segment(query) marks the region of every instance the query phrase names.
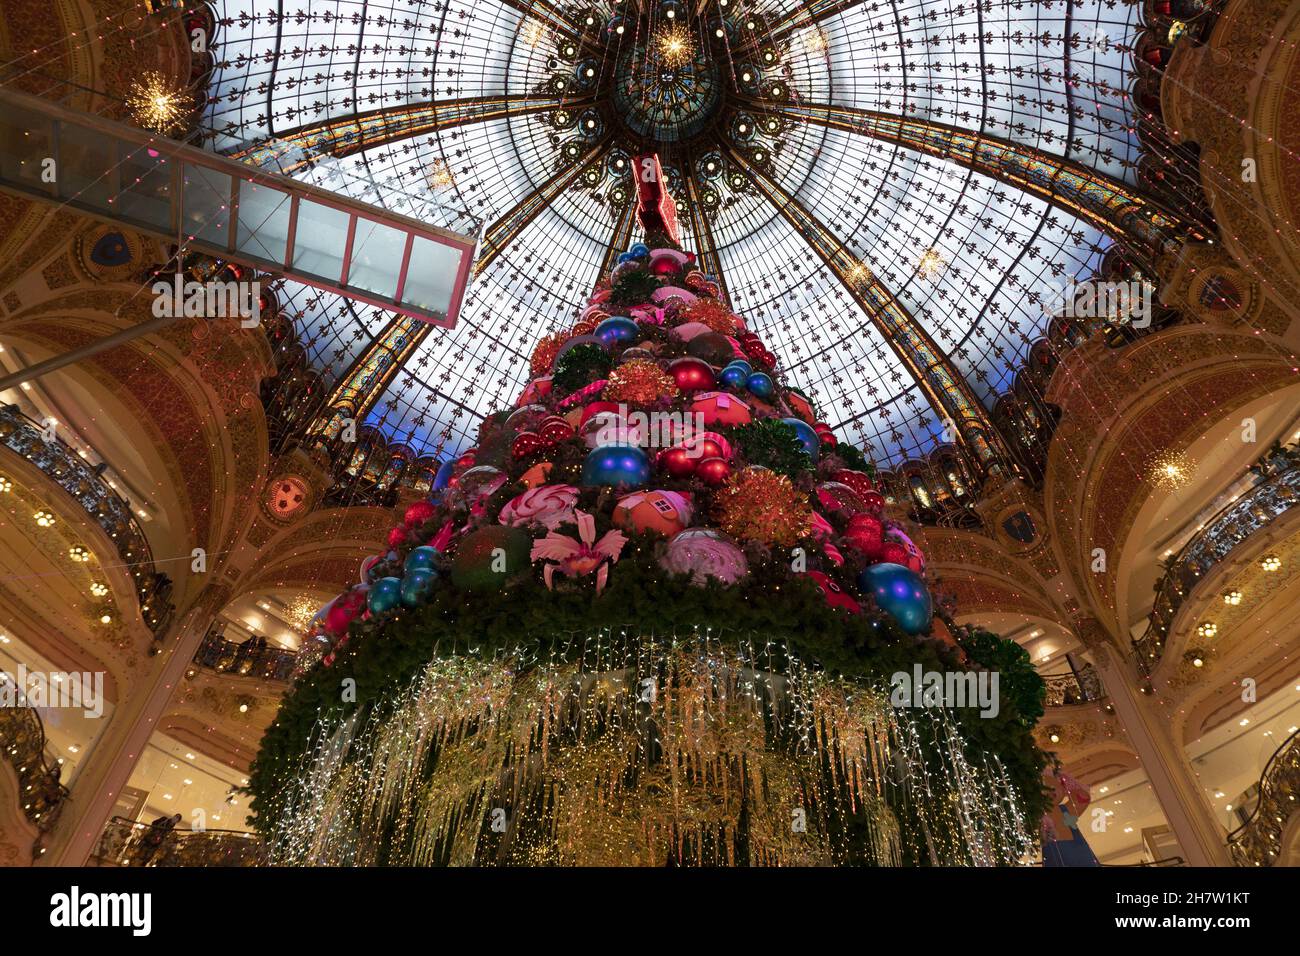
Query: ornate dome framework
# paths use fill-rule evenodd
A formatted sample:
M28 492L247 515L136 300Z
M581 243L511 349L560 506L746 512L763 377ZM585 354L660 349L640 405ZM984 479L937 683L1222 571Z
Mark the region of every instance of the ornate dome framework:
M742 2L558 4L517 0L384 3L315 0L293 11L258 0L216 0L215 66L205 121L216 148L445 225L484 224L475 281L455 330L430 329L305 288L281 289L312 362L333 389L330 401L418 453L445 456L469 444L477 418L519 391L536 341L572 319L594 282L632 235L630 156L643 148L661 153L671 188L687 208L681 236L777 353L781 369L821 404L826 421L888 468L954 439L986 466L997 460L999 438L989 413L1051 318L1050 310L1067 281L1092 277L1113 248L1144 275L1163 247L1192 231L1137 187L1142 134L1154 121L1134 105L1135 55L1143 28L1139 6L1096 0L899 0L895 2ZM665 33L673 30L692 56L677 72L666 67Z

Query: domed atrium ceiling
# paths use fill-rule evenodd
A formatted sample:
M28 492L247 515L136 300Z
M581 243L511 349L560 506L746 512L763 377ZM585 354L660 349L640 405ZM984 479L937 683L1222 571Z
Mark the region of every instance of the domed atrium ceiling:
M700 254L704 271L718 276L732 305L774 349L785 377L819 402L828 424L885 466L920 456L990 410L1049 323L1049 304L1069 280L1090 278L1117 242L1141 262L1187 227L1143 198L1137 175L1143 117L1133 104L1134 56L1142 28L1138 6L1106 0L863 0L552 3L511 0L377 2L217 0L216 60L205 123L214 148L441 225L482 230L475 277L455 329L427 326L302 286L282 289L313 362L329 388L363 385L355 410L416 453L446 457L471 443L479 415L510 404L526 382L529 358L538 339L573 322L598 278L637 237L632 158L658 152L682 215L682 247Z

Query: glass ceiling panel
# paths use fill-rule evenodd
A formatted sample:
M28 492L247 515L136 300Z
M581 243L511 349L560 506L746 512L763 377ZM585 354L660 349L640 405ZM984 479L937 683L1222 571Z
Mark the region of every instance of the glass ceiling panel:
M1132 182L1138 151L1135 117L1127 96L1141 16L1137 5L1109 0L875 0L855 4L794 35L781 72L798 101L844 105L948 124L1014 140ZM773 177L865 263L934 338L986 406L1010 386L1014 370L1046 322L1039 306L1048 284L1091 273L1111 240L1068 214L961 166L805 122L789 128L771 163ZM500 0L373 2L308 0L292 10L263 0L217 0L219 55L207 120L218 150L291 133L306 125L384 107L536 92L552 78L551 47L532 21ZM538 338L571 323L589 295L615 225L616 213L588 188L573 187L545 207L470 285L457 329L432 329L368 419L421 451L453 454L471 442L478 414L510 403L526 381L528 359ZM941 418L869 319L804 241L760 195L743 191L729 196L711 229L734 305L777 354L790 379L819 401L829 422L884 465L921 455L934 444ZM416 135L298 171L308 181L440 226L461 230L472 215L489 228L557 173L560 144L544 118L522 114ZM301 287L284 287L313 362L332 381L388 323L391 314ZM798 5L777 0L757 5L772 21ZM682 214L683 246L698 252L688 216ZM927 277L917 271L926 254L940 265Z

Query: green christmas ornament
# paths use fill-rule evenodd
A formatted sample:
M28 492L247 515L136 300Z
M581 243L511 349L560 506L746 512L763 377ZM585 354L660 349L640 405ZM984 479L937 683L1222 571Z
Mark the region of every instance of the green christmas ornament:
M501 589L508 578L529 567L532 538L523 529L507 526L489 526L469 534L461 541L452 558L451 581L456 588L472 592L487 592Z

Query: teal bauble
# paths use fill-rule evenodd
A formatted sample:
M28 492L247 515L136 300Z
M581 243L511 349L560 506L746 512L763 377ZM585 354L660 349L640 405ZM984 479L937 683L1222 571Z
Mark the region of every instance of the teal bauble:
M739 389L744 387L750 373L743 367L736 365L729 365L717 374L717 381L720 386Z
M639 329L635 321L628 317L622 316L614 316L604 320L597 325L593 333L606 347L612 347L616 345L629 345L637 341L639 334Z
M622 444L611 444L598 447L589 453L584 461L581 483L585 486L613 486L623 488L641 487L649 483L651 476L651 463L645 452L637 446Z
M750 393L761 399L771 398L774 393L776 387L770 376L762 372L754 372L747 377L746 386Z
M407 572L401 582L400 595L401 603L407 607L414 607L424 602L432 592L438 576L437 572L432 569L415 569Z
M430 570L434 568L439 551L431 546L426 545L412 549L405 559L404 566L404 573L409 575L412 571L423 570Z
M746 379L753 371L751 363L744 359L734 359L727 364L726 368L735 368L742 369Z
M402 580L395 577L384 577L375 581L368 590L367 598L369 610L374 614L380 614L388 612L398 607L401 601Z
M815 463L817 459L820 445L820 439L814 429L801 419L791 417L782 419L784 423L789 425L795 430L797 438Z
M929 628L932 617L932 600L926 584L921 577L902 565L891 563L880 563L866 568L859 575L858 584L861 591L873 595L877 606L892 617L909 634L921 634Z

